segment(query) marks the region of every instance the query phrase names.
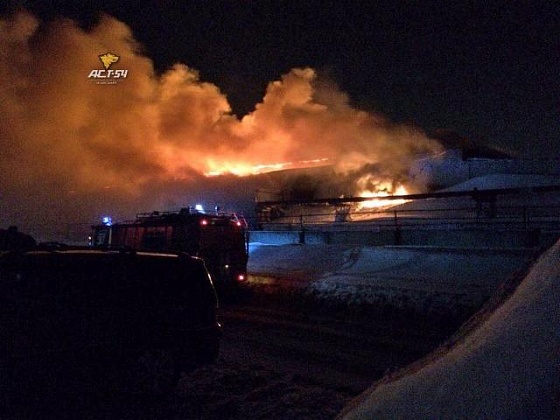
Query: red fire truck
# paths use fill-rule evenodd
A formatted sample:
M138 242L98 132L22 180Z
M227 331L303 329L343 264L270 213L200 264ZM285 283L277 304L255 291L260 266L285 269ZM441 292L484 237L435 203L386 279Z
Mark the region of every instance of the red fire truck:
M203 259L211 275L217 289L234 286L245 280L247 275L248 247L246 231L247 224L244 218L235 214L215 213L207 213L201 210L190 207L173 212L161 212L141 213L132 221L112 224L109 218L104 218L103 224L92 226L92 233L89 239L90 247L122 248L138 250L185 252Z

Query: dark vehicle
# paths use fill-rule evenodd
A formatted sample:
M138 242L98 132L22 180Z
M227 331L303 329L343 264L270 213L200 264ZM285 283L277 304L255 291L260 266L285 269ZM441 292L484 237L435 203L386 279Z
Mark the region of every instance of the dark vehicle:
M221 290L233 287L246 280L248 255L246 235L247 224L243 218L233 214L216 213L212 214L206 213L189 208L184 208L176 212L155 212L138 214L135 221L112 224L108 223L94 226L90 240L90 245L94 247L123 248L141 250L172 251L184 252L203 259L209 271L217 289Z
M88 383L97 389L114 390L119 387L130 391L133 387L154 388L172 385L182 371L216 360L219 351L221 327L217 320L217 298L213 285L202 260L180 253L133 252L62 248L55 250L36 250L22 253L10 252L0 255L0 374L0 394L36 398L50 391L67 394Z

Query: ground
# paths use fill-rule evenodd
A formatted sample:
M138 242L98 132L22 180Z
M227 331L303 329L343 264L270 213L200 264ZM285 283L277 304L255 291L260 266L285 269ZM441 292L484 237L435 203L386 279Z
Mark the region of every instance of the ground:
M436 353L431 358L410 367L394 378L388 377L380 381L347 408L341 417L350 419L410 417L419 418L458 418L466 415L473 418L523 418L544 419L557 418L560 413L560 377L558 370L558 350L560 342L560 312L558 308L558 283L560 279L560 241L540 258L510 297L488 314L487 318L456 340L450 348Z
M75 418L67 413L79 413L81 418L179 419L190 418L212 419L223 418L253 419L268 418L326 419L335 417L347 405L346 415L358 416L376 409L376 397L385 382L399 384L398 378L414 377L416 371L401 370L406 366L424 356L460 325L451 323L443 335L439 323L421 321L418 310L437 316L439 311L454 309L459 300L474 305L468 309L475 310L480 298L491 294L513 278L523 277L532 257L529 252L392 248L376 247L290 245L275 247L252 244L249 282L244 286L252 299L222 306L222 320L224 324L224 343L218 363L183 374L179 382L163 393L117 393L104 389L110 397L104 402L83 399L69 391L50 414L44 401L33 408L25 401L16 418ZM538 312L539 302L530 303L535 291L527 292L516 301L519 308L528 303L534 312L522 313L513 325L522 326L525 335L533 321L549 326L558 319L552 302L555 291L542 287L538 296L549 293L545 313ZM486 341L496 342L496 329L501 329L512 320L504 317L499 326L493 326L472 342L475 347ZM546 352L551 342L534 335L544 331L533 326L529 337L545 346L536 354L549 363ZM421 299L453 290L454 299L447 293L425 305ZM361 322L369 319L371 330L359 330ZM461 386L472 386L467 379L473 377L465 373ZM427 358L422 366L437 365L437 360ZM506 341L512 349L525 348L518 343ZM495 356L504 350L497 346L489 355ZM476 337L477 329L473 327L466 336ZM446 369L458 369L453 362L447 362ZM384 301L385 311L373 311ZM456 314L458 323L468 313ZM500 380L499 376L488 378L489 383ZM540 268L539 277L551 272ZM538 376L546 385L550 377ZM401 394L386 393L388 399ZM532 353L525 347L527 361ZM421 331L421 335L413 336L413 331ZM162 371L155 366L156 377ZM361 392L363 396L351 403ZM557 250L551 257L558 259ZM390 417L395 411L384 412ZM379 384L368 391L368 386Z

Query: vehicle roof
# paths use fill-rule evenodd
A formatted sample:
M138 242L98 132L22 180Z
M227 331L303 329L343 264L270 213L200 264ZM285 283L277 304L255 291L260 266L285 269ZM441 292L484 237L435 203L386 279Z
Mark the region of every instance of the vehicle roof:
M217 214L197 212L179 211L161 212L155 211L153 212L137 214L136 219L113 223L113 226L123 226L149 224L189 223L198 223L199 220L204 219L211 221L217 221L235 224L239 217L235 214L218 213ZM94 227L109 226L102 224L92 226Z
M24 252L4 252L0 253L0 258L10 258L10 256L17 256L27 258L40 258L43 256L52 256L56 258L70 259L75 258L84 258L91 260L108 258L112 259L125 258L148 259L166 259L192 261L201 261L201 259L183 252L163 252L147 250L117 249L71 247L65 248L62 246L54 249L42 248L39 245L37 248Z

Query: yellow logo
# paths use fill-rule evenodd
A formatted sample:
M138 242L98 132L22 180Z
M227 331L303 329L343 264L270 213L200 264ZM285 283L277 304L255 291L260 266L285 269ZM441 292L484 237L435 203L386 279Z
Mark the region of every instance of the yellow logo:
M105 70L108 70L111 65L119 61L120 57L116 55L109 52L106 53L98 56L105 68Z
M116 84L118 81L118 79L123 79L127 78L128 74L128 70L124 69L120 69L114 70L109 68L120 60L120 56L109 52L97 56L103 65L104 69L95 69L91 70L87 79L94 80L96 84Z

